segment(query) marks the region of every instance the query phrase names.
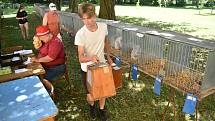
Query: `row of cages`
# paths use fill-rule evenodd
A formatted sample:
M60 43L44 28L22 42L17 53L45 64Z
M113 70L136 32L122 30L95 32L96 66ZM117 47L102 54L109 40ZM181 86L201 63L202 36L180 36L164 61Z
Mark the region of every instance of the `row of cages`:
M163 82L175 88L179 89L184 92L189 92L194 94L202 98L208 95L214 91L215 87L215 78L214 73L215 75L215 51L207 48L186 43L181 42L151 34L145 33L141 33L131 30L122 29L115 26L108 26L109 36L108 34L111 45L111 51L114 55L119 57L128 63L133 64L133 63L137 64L140 69L147 74L153 77L160 76L163 78Z
M154 31L149 32L151 33L142 32L140 27L135 27L129 24L120 22L98 19L99 22L103 22L107 23L108 27L108 37L110 41L111 49L111 53L115 56L120 57L124 61L131 64L137 64L139 69L140 69L147 74L153 77L162 76L163 82L170 86L180 90L180 91L193 93L201 99L215 92L215 45L213 42L205 40L196 42L196 40L191 41L188 43L183 38L183 41L178 41L177 39L173 39L170 34L165 37L158 35L158 33ZM73 13L59 12L61 20L61 25L66 28L71 32L76 33L83 25L82 21L77 15ZM144 32L150 30L149 28L144 28Z

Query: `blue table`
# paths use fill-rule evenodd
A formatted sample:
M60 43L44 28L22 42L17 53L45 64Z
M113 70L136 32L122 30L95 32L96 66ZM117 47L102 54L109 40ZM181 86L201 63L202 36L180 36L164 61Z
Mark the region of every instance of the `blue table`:
M30 76L32 77L27 77L20 79L3 83L0 84L0 121L34 121L43 120L51 117L55 117L57 115L58 111L57 107L56 106L52 100L41 82L37 76Z

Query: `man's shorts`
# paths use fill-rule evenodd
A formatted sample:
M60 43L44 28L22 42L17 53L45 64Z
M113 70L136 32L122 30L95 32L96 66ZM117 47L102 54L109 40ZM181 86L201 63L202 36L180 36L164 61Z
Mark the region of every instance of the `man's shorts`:
M46 73L45 76L44 80L45 79L51 82L57 77L63 75L65 72L65 68L66 68L65 64L61 64L63 65L59 65L51 68L45 69Z

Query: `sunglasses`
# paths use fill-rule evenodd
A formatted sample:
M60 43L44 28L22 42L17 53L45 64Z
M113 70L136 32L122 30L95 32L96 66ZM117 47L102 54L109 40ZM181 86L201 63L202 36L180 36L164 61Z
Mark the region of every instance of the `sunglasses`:
M55 8L57 6L50 6L51 8Z

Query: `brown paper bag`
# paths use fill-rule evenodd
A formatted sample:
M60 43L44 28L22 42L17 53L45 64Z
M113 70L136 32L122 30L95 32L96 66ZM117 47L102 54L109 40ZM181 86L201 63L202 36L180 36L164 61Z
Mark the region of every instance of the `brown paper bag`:
M111 67L108 64L104 63L100 63L96 64L88 66L87 77L87 87L89 92L95 101L102 98L109 97L116 95L116 92L113 78L112 71Z

